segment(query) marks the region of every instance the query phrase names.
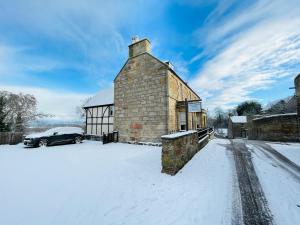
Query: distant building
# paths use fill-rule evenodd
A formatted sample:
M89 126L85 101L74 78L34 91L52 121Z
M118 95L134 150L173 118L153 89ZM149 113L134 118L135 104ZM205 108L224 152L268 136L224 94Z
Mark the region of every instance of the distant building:
M125 64L117 75L114 81L114 100L101 105L95 100L96 104L90 104L85 107L87 113L86 122L88 134L103 135L101 134L115 130L119 131L119 137L120 141L155 142L160 142L160 137L173 131L194 129L206 127L206 111L202 109L202 100L195 91L190 88L188 84L179 77L174 70L171 62L164 62L158 59L151 54L151 45L149 39L138 40L135 38L129 46L129 56ZM98 95L95 99L100 99L103 97Z
M246 127L247 121L247 117L245 116L232 116L229 118L228 125L228 138L232 139L233 138L244 138L247 136Z

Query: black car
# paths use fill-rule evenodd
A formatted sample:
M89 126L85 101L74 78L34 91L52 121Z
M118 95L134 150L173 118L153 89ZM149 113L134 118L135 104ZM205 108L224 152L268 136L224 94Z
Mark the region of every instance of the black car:
M37 147L62 144L74 143L78 144L82 142L83 137L83 133L84 133L82 129L77 127L56 127L58 128L53 128L41 133L39 133L28 135L24 138L24 145L28 146L29 147Z

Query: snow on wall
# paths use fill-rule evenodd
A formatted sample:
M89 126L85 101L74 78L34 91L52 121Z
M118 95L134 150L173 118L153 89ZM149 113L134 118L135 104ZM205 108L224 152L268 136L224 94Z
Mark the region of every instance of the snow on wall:
M181 137L189 134L195 133L198 131L194 130L190 130L190 131L179 132L171 134L161 136L161 138L168 139L173 139Z

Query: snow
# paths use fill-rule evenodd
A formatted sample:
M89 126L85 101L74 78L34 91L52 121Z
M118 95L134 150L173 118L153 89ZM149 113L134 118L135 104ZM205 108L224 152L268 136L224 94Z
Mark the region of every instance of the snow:
M173 139L184 136L190 134L196 133L198 131L194 130L188 130L190 131L178 132L166 135L161 136L161 138L168 139Z
M216 128L215 131L218 135L220 135L224 137L227 137L228 133L228 129L226 128Z
M268 115L253 119L254 120L258 120L268 118L274 117L285 116L295 116L298 114L296 113L287 113L283 114L278 114Z
M254 154L252 154L256 173L257 173L258 177L268 201L268 204L272 213L274 217L275 223L279 225L292 225L299 224L300 216L299 210L300 200L300 189L299 180L290 174L291 172L289 169L285 170L283 165L275 159L270 161L270 154L264 154L260 151L254 146L250 145ZM280 148L285 149L283 144ZM299 151L298 153L298 159L299 157Z
M104 224L155 225L175 224L173 225L226 224L231 224L232 197L237 195L232 189L233 177L231 157L223 145L229 144L228 140L215 139L209 142L207 146L195 155L191 161L175 176L171 176L161 173L161 147L115 143L104 145L100 142L86 141L81 144L67 145L34 149L27 149L20 145L13 146L7 145L0 146L0 224L7 225L39 225L43 224L68 225L80 224L85 225Z
M53 135L54 133L61 134L74 134L78 133L79 134L83 134L84 132L82 128L76 127L57 127L48 130L44 132L36 133L31 134L26 136L26 138L33 138L49 136Z
M88 101L84 106L85 107L89 107L102 105L113 104L114 102L114 89L112 88L108 88L110 89L106 89L99 92Z
M284 143L278 144L272 143L268 143L271 147L275 149L280 153L286 157L293 162L299 165L300 165L300 143Z
M231 116L230 118L233 124L234 123L247 123L247 117L245 116Z

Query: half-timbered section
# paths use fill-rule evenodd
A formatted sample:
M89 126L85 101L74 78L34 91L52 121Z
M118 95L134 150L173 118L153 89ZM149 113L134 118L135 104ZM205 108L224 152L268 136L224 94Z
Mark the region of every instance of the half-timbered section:
M86 134L90 135L99 136L103 136L103 134L111 133L114 129L114 114L113 93L113 89L107 89L107 90L99 92L98 94L93 97L86 103L84 107L85 113L86 119L85 117L86 123Z

